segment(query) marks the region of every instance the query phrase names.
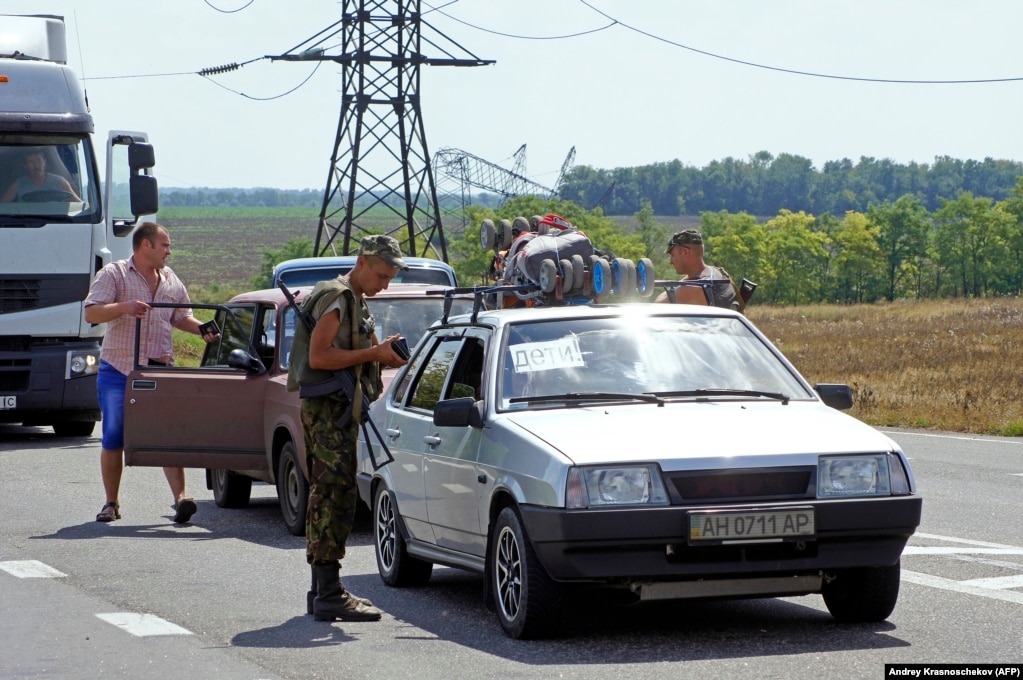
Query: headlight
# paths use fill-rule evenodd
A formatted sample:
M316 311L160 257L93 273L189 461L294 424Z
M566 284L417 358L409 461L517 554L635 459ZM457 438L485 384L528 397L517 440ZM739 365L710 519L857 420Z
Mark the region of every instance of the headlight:
M98 352L90 351L73 351L68 353L67 370L66 379L70 379L92 375L98 373L99 361Z
M573 468L569 470L567 486L566 505L570 508L597 507L617 505L667 504L668 500L658 468L652 465L590 468Z
M866 496L891 496L891 482L887 454L880 454L845 456L820 456L818 463L817 498L832 498Z

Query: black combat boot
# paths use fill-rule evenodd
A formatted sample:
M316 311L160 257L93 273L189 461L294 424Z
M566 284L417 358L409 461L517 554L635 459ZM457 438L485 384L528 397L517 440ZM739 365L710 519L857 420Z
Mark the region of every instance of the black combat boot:
M314 601L318 592L316 568L311 566L311 587L307 594L307 614L314 614ZM373 603L369 599L356 596L356 595L349 593L349 596L360 602L367 607L373 607ZM342 592L348 592L342 582L341 586Z
M340 581L340 564L335 563L324 565L313 565L316 578L317 594L313 602L313 612L315 620L322 621L333 621L337 619L344 621L375 621L381 619L382 613L378 608L365 605L362 601L354 597L342 588Z

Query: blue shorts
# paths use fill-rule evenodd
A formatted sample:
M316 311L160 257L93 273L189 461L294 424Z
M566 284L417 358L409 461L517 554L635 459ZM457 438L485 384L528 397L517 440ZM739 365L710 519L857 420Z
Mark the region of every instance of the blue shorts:
M123 449L124 443L124 408L123 408L127 377L105 361L101 361L97 378L98 394L102 418L102 448L108 450L118 450Z

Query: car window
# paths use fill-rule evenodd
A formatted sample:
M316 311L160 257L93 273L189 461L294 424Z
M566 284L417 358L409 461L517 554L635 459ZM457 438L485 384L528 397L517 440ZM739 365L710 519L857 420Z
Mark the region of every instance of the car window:
M280 272L279 279L290 288L302 286L313 286L319 281L331 279L349 272L352 266L337 266L294 269ZM442 286L449 286L454 285L450 274L446 270L438 268L412 268L405 271L400 271L391 283L428 284Z
M249 350L251 336L254 322L257 312L257 306L253 304L247 305L230 305L232 315L228 316L225 311L218 311L215 316L218 326L222 329L220 339L216 342L207 345L200 366L227 366L227 358L232 350L237 349Z
M409 403L411 407L428 411L432 411L435 405L441 398L448 375L462 344L462 339L458 337L443 340L436 345L429 359L423 368L414 378L414 383Z
M552 396L576 392L665 393L699 390L751 390L781 393L797 399L812 397L785 364L738 318L687 317L648 317L640 324L627 318L557 320L517 324L509 328L501 362L501 408L529 408L527 402L509 403L511 398ZM545 403L542 407L557 407L557 403Z
M297 314L293 308L289 306L284 311L282 316L283 320L283 336L281 340L280 367L283 371L289 368L291 349L295 335L297 320Z
M379 341L398 333L406 338L410 347L414 347L432 324L443 316L444 304L444 297L440 295L422 295L408 298L386 297L367 298L369 307L376 321L376 333ZM472 312L472 299L464 298L453 298L450 316Z

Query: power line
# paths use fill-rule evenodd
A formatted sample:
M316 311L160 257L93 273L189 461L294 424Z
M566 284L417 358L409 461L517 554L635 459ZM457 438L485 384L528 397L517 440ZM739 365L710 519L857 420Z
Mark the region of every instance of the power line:
M239 12L247 8L253 4L254 0L251 0L241 7L233 10L224 10L217 7L207 0L204 0L205 4L217 11L222 13L229 14Z
M579 0L582 4L620 26L626 29L655 40L709 57L755 68L797 75L819 78L865 82L897 84L973 84L1022 81L1023 77L972 79L910 80L904 79L874 78L828 74L782 68L738 59L705 51L674 41L662 37L622 22L590 4L587 0Z
M535 36L505 33L467 22L437 8L430 9L456 22L479 31L509 38L527 40L558 40L579 37L603 31L617 26L654 40L712 58L754 68L808 77L839 80L893 84L975 84L1023 81L1022 77L968 79L901 79L846 76L783 68L739 59L699 49L655 34L626 23L595 7L586 0L578 0L586 7L607 19L611 22L598 28L567 34L551 36ZM454 4L455 0L441 7Z

